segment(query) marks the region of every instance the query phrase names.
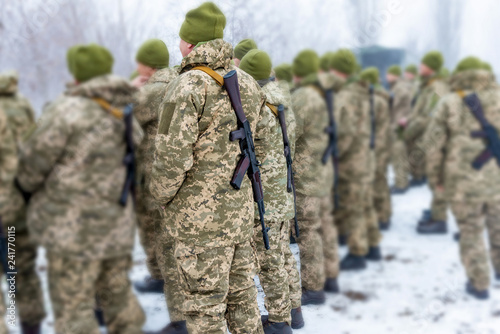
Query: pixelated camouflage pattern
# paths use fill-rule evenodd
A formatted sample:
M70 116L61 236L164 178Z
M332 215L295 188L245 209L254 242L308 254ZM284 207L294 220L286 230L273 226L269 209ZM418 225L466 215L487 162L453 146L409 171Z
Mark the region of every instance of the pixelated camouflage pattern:
M324 261L325 278L337 278L339 271L338 237L337 228L334 222L334 203L329 196L321 199L320 213L321 225L321 233Z
M50 104L37 128L26 141L21 151L21 159L18 178L23 189L34 193L28 211L28 224L32 238L53 253L63 253L69 257L101 259L126 255L132 250L134 239L134 217L131 195L125 208L120 205L119 201L126 174L126 169L123 163L126 147L124 137L125 126L124 121L113 116L90 98L102 98L117 108L124 108L126 104L132 102L132 95L136 90L126 81L111 74L90 80L71 89L55 103ZM134 140L137 146L143 135L140 126L134 122Z
M394 131L397 131L399 127L396 123L403 118L408 118L411 113L411 103L413 96L413 88L412 83L403 79L399 79L390 85L390 91L393 96L393 102L391 114L391 126Z
M132 258L128 255L104 260L90 259L83 260L66 257L49 252L47 253L49 290L55 319L55 329L57 333L88 334L97 334L101 333L94 315L94 309L96 298L99 306L103 311L108 334L139 334L145 321L145 315L137 299L132 290L128 276L128 272L132 266Z
M289 292L290 298L291 306L292 310L301 306L302 289L301 284L300 274L298 268L296 260L290 248L290 234L296 235L293 226L293 221L287 221L286 224L287 224L286 228L282 230L282 244L287 246L283 248L285 260L285 270L287 271L288 277Z
M343 78L333 73L329 72L324 72L319 74L318 75L318 79L320 84L323 89L328 90L332 90L335 92L339 92L344 86L346 82L347 81Z
M233 52L230 44L218 38L197 47L182 60L180 75L171 84L160 109L159 128L155 144L156 150L153 164L150 188L159 205L164 206L168 203L168 207L164 214L173 224L172 233L176 239L199 246L214 247L222 247L237 244L253 237L254 206L250 181L245 177L240 190L236 190L231 187L230 182L240 157L239 142L229 140L229 133L237 129L236 117L226 91L218 85L208 74L197 70L189 71L193 66L204 65L223 75L232 70L237 70L243 109L254 133L260 113L264 111L265 97L257 83L252 77L230 64Z
M3 222L12 221L17 211L12 209L12 205L10 205L11 195L14 189L13 182L17 171L18 165L17 151L16 142L7 122L7 116L2 108L0 108L0 215L2 218Z

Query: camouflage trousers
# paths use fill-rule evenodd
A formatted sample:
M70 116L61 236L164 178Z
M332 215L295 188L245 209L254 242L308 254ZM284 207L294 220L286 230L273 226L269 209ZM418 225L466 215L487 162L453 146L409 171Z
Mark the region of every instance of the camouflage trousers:
M331 197L325 197L321 199L320 213L321 217L321 227L320 232L321 232L324 260L325 278L337 278L339 274L339 265L338 242L338 237L337 228L334 222L334 204L333 191Z
M158 263L164 282L164 292L170 319L171 322L176 322L185 320L185 317L182 311L182 305L184 301L184 296L181 289L179 272L174 254L175 248L175 240L166 228L157 238L157 243L159 251L157 255Z
M157 231L161 220L161 216L159 210L155 208L153 204L154 202L152 196L146 189L142 189L136 198L136 212L139 228L139 237L146 254L146 264L151 277L155 279L162 279L162 274L157 261L157 254L162 252L161 247L156 241Z
M377 216L379 222L389 222L391 217L392 212L391 201L391 196L387 178L386 176L387 170L387 165L381 166L377 169L375 176L373 195L374 206Z
M460 256L468 278L477 289L482 290L488 289L490 284L490 269L488 256L483 237L484 224L487 228L490 246L490 254L493 267L496 273L500 273L500 201L481 203L472 203L468 201L452 203L452 211L456 218L460 232Z
M432 195L431 210L432 220L439 221L446 221L447 219L447 202L444 191L436 191L434 188L432 191Z
M284 252L285 264L285 269L288 275L288 280L291 308L293 309L297 308L301 306L302 289L301 284L300 274L298 268L296 260L290 248L289 242L291 232L295 237L294 220L286 222L286 227L283 231L282 238L282 242L287 246L283 248Z
M233 334L248 333L246 334L263 333L259 309L257 303L257 291L253 279L256 274L257 266L256 251L251 241L228 247L199 247L187 244L176 240L174 253L181 279L180 284L184 295L183 312L185 316L189 333L194 334L200 333L209 334L213 333L226 334L228 329Z
M410 172L413 179L419 180L425 177L426 173L426 156L425 151L418 145L419 141L418 139L413 143L408 146L408 160Z
M145 321L145 315L132 291L128 275L132 262L130 255L103 260L80 260L64 257L59 254L47 253L49 288L54 313L56 334L101 334L99 327L94 316L94 309L96 296L100 307L103 311L108 333L113 334L133 334L142 333L141 329Z
M270 249L265 249L260 221L256 220L254 223L254 242L256 246L259 265L258 276L265 295L265 307L269 314L269 320L273 322L284 322L291 323L291 308L288 273L285 268L285 248L289 248L289 242L284 243L282 239L285 230L290 226L284 222L277 222L267 221L266 223L269 228L268 232Z
M408 179L408 175L410 171L409 163L408 158L408 153L406 145L404 141L400 139L396 139L392 146L391 159L394 170L395 176L395 187L399 189L403 189L407 188L409 184Z

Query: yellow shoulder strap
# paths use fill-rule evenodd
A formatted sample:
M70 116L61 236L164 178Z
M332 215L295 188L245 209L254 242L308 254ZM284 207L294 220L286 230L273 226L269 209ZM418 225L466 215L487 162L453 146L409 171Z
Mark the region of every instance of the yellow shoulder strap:
M123 111L110 105L108 102L101 98L92 98L92 100L99 104L103 109L107 111L113 116L118 119L123 119Z
M199 70L204 72L209 75L215 80L218 85L222 87L224 85L224 81L223 77L210 68L206 66L197 66L191 69L194 70Z
M324 92L321 88L316 85L311 85L311 87L317 91L320 95L320 96L324 98L325 97L325 93Z
M465 91L461 90L460 90L456 92L458 93L457 94L463 99L466 95Z
M269 107L275 116L278 117L278 111L277 107L267 102L266 101L266 106Z

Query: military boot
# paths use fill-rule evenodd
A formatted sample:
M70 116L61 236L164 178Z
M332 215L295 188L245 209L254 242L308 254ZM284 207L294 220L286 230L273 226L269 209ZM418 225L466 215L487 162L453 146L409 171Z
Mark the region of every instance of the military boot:
M41 324L32 325L22 322L21 325L22 330L22 334L41 334Z
M381 251L379 246L369 247L369 251L365 258L370 261L378 261L382 260L382 258Z
M305 325L304 318L303 320L303 315L300 307L297 308L291 310L291 318L292 320L291 325L292 329L299 329L304 327Z
M303 306L308 305L320 305L324 304L326 300L325 293L324 291L316 291L308 290L304 288L302 288L302 292L301 303Z
M500 280L500 272L497 272L495 275L496 280Z
M398 195L405 194L408 190L408 188L402 188L392 187L390 191L392 195Z
M348 237L345 235L341 235L339 234L338 238L338 242L339 246L346 246L348 241Z
M337 293L339 292L339 288L337 278L327 278L325 282L324 289L325 292L333 293Z
M94 314L95 318L97 321L100 327L102 327L106 326L106 323L105 323L103 310L100 308L95 308L94 310Z
M466 292L477 299L482 300L490 299L489 298L489 292L486 288L486 290L477 290L469 280L466 285Z
M432 217L431 210L427 209L425 210L423 210L422 215L419 221L418 222L418 226L427 224L428 223L432 220Z
M432 220L424 224L419 224L417 227L417 232L420 234L446 234L447 232L447 225L446 221L434 221Z
M388 231L390 228L391 222L389 221L387 222L379 222L379 229L382 231Z
M134 285L135 289L139 292L144 293L162 293L164 292L163 287L164 289L164 280L160 280L154 279L150 276L148 276L141 282L135 282Z
M143 333L146 334L188 334L187 326L186 325L186 321L181 321L177 322L173 322L169 324L164 328L159 331L147 332Z
M456 232L454 235L454 237L453 237L456 242L459 242L460 240L460 232Z
M293 333L292 328L289 324L285 322L281 322L277 323L275 322L271 322L267 320L263 322L263 326L264 332L266 334L291 334Z
M362 270L366 268L366 263L365 256L360 256L349 253L341 262L340 265L340 269L344 271L358 270Z

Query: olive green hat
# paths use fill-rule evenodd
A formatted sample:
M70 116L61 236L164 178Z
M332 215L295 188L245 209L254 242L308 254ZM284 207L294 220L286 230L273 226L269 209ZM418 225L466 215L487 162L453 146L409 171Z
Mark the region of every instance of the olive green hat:
M379 83L379 70L375 67L369 67L365 69L360 73L360 79L369 83L373 85Z
M286 81L290 83L292 82L293 75L292 74L292 65L287 63L284 63L274 68L275 74L277 79L280 80Z
M411 73L415 75L419 74L418 73L416 65L412 64L408 65L405 69L405 72Z
M330 70L331 68L331 62L333 57L335 53L333 52L326 52L320 59L320 68L325 72Z
M212 2L205 2L197 8L190 10L187 14L179 32L180 38L186 42L195 45L201 42L207 42L216 39L223 38L223 33L226 23L226 18L220 9Z
M444 63L444 59L442 55L439 51L430 51L423 57L421 62L430 68L434 71L437 72L440 70Z
M484 60L482 64L482 69L486 70L490 72L493 72L493 68L492 68L491 64L487 63L489 62L484 62Z
M319 56L313 49L307 49L300 52L295 58L293 62L292 69L293 74L298 77L302 77L302 78L314 73L317 73L319 69Z
M355 56L353 52L347 49L339 49L333 56L331 62L331 67L336 70L342 73L349 75L355 73L357 66L357 61Z
M95 77L111 73L114 61L114 59L110 52L105 48L96 44L91 44L87 45L83 45L77 46L74 50L70 50L69 58L70 62L68 67L77 81L84 82L89 80Z
M461 60L457 65L455 72L458 72L470 70L478 70L483 69L483 63L479 58L470 56Z
M148 66L152 68L159 69L168 67L169 63L169 53L168 49L166 45L162 40L158 39L150 39L144 42L137 52L136 57L136 61L144 65Z
M439 76L442 78L448 78L450 74L449 70L445 67L442 67L439 72Z
M73 70L72 65L73 67L73 61L75 54L76 50L78 49L79 45L75 45L68 49L66 56L67 64L69 72L73 75Z
M239 68L252 76L256 80L261 80L269 78L272 70L272 63L270 58L268 54L261 50L255 49L250 51L242 58Z
M251 39L244 39L238 43L234 49L234 58L236 58L242 60L243 58L250 50L257 49L257 45L255 41Z
M397 65L393 65L388 68L387 73L397 76L401 76L401 67Z

